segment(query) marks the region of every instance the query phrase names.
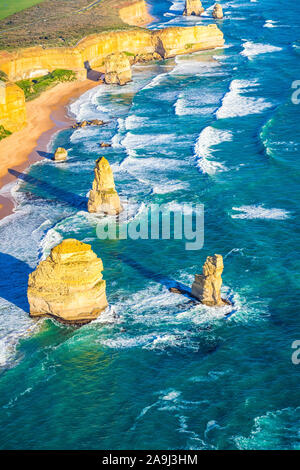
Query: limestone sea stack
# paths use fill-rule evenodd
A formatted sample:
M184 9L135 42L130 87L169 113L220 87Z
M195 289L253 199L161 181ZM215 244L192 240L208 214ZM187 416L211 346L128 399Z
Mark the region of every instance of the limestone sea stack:
M115 84L124 85L132 80L132 76L131 69L131 65L128 57L123 53L113 53L106 57L105 62L105 82L108 84Z
M208 306L222 306L226 304L221 298L221 292L222 280L221 276L223 271L223 256L216 254L213 256L208 256L204 265L202 274L196 274L194 283L192 285L192 295L198 299L202 303Z
M75 324L85 324L98 317L101 312L107 307L106 290L106 282L102 278L103 265L101 259L92 251L91 246L74 239L67 239L52 249L50 255L38 265L35 271L30 274L28 285L28 299L30 307L30 316L35 317L50 316L64 323Z
M88 211L91 213L103 213L111 215L118 215L123 209L117 192L115 189L114 177L108 161L104 157L100 157L96 162L94 173L95 177L93 183L89 196L88 205Z
M223 17L223 12L221 4L217 3L214 6L213 13L212 11L212 16L216 19L222 19Z
M183 14L185 16L189 16L193 15L197 16L201 16L201 15L204 11L204 9L200 0L186 0L185 3L185 8Z
M68 154L67 150L61 147L58 147L55 152L54 155L53 160L57 162L61 162L66 161Z

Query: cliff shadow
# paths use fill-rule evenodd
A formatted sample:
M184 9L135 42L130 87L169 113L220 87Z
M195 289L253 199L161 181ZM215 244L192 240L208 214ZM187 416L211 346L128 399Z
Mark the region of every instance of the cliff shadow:
M39 151L38 149L37 153L40 157L45 158L51 160L53 160L53 153L46 152L44 151Z
M87 79L95 82L100 81L103 77L103 73L100 72L92 69L89 63L89 61L85 61L84 64L84 66L87 71Z
M19 172L13 169L8 169L8 172L14 176L34 186L38 187L59 201L63 201L72 207L78 210L84 210L87 208L88 198L81 196L75 194L56 187L49 183L27 174Z
M191 295L191 287L188 286L179 281L177 281L168 277L164 276L160 273L155 272L133 259L129 257L125 254L118 253L117 256L120 260L136 270L142 275L147 278L152 280L162 285L168 289L174 288L180 290L181 294L191 300L195 301Z
M25 311L29 313L29 306L27 296L28 276L33 270L28 264L20 260L9 254L0 252L0 270L3 274L0 279L0 297L4 299Z

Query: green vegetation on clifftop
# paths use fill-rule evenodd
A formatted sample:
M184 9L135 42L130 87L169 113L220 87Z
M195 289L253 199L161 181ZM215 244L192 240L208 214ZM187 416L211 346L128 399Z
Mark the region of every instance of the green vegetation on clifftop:
M98 34L105 31L131 29L136 28L124 23L119 16L119 9L124 6L127 6L136 2L136 0L102 0L95 4L90 0L44 0L41 2L31 0L31 7L23 10L19 8L18 12L4 19L0 19L0 50L14 50L39 45L47 47L55 47L74 46L81 39L86 36L93 34ZM29 0L5 0L5 3L10 3L19 4L27 2L29 6ZM4 1L0 0L0 5Z
M10 135L11 135L11 132L7 130L1 125L0 126L0 140L1 140Z
M58 69L44 76L32 79L27 79L16 82L19 87L23 89L25 95L25 99L28 101L38 97L42 92L49 88L54 86L59 83L64 82L68 82L76 80L76 73L70 70Z
M43 0L1 0L0 5L0 20L1 20L17 12L19 12L25 9L42 2Z

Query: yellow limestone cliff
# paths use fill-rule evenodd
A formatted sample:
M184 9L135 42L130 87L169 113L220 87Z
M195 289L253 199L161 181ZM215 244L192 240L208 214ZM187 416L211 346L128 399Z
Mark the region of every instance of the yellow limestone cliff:
M10 82L6 83L0 90L0 125L13 132L18 130L26 124L26 115L24 94L22 90L11 82L44 75L56 69L69 69L76 72L78 79L86 78L88 68L102 68L108 55L125 52L127 56L138 56L151 59L158 57L168 58L176 55L183 54L220 47L224 44L223 34L215 23L207 26L179 27L171 27L160 30L152 31L144 29L140 29L125 31L116 31L89 36L81 40L76 47L43 49L41 46L12 52L0 51L0 70L6 74Z
M204 265L203 266L203 274L196 274L194 283L192 285L192 295L198 299L202 303L208 306L222 306L226 304L221 298L222 275L223 269L223 259L221 255L216 254L213 256L208 256Z
M223 13L222 6L220 4L216 3L214 6L213 13L212 11L212 16L216 19L222 19L223 17Z
M185 8L183 14L185 16L192 16L190 15L200 16L204 11L204 9L200 0L186 0L185 3Z
M146 25L154 20L148 12L147 4L144 0L140 0L130 5L120 8L119 13L120 18L123 22L133 26L139 26Z
M108 161L104 157L100 157L96 162L94 171L95 177L93 183L92 190L90 191L88 203L88 211L91 213L103 213L113 215L118 215L123 209L117 192L115 189L114 177Z
M131 66L130 62L127 56L123 53L116 53L114 54L110 54L105 60L105 82L108 84L115 84L124 85L131 81L132 77Z
M223 34L214 23L207 26L179 27L171 27L154 31L143 29L124 31L117 31L88 36L80 41L75 47L45 49L41 47L30 48L14 52L0 51L0 69L7 74L9 80L14 81L41 76L60 68L74 70L80 79L86 77L86 69L90 67L102 67L107 56L114 53L126 52L135 55L158 53L166 57L219 47L224 44Z
M211 24L207 26L200 26L180 28L181 27L172 27L162 30L154 31L153 35L155 43L155 51L160 54L163 58L167 58L198 51L212 49L222 46L224 43L223 34L215 24Z
M0 81L0 124L7 130L14 132L19 130L26 125L26 117L25 98L23 90L19 87L13 83Z
M82 324L87 323L96 318L107 307L106 290L106 282L102 278L103 265L101 259L92 251L91 246L74 239L67 239L52 249L50 255L38 265L35 271L29 275L28 290L28 299L30 307L30 315L34 317L49 316L65 323Z

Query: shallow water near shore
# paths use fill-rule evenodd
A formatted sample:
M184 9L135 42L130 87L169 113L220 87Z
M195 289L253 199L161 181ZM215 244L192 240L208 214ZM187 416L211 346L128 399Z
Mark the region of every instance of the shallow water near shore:
M235 0L223 4L225 19L217 22L224 33L226 44L224 48L133 67L133 82L123 87L101 86L87 92L69 107L78 120L98 118L109 122L106 126L61 131L49 146L49 155L58 145L69 149L69 161L59 165L46 158L21 175L11 194L18 204L15 213L0 222L1 257L0 308L0 449L300 449L299 366L292 364L292 342L299 339L298 257L299 237L299 168L298 157L300 138L298 129L299 107L291 102L293 80L300 79L298 30L300 9L295 2L263 0L253 1ZM110 307L99 319L81 328L67 327L50 320L33 321L28 316L26 294L28 275L53 246L69 236L90 244L103 261ZM185 251L185 240L99 240L96 235L97 218L86 212L87 195L92 183L94 162L102 154L111 162L119 196L128 200L130 220L141 218L151 203L164 203L178 211L186 204L205 204L205 242L201 251ZM190 303L188 298L170 293L168 288L177 281L189 287L207 255L218 253L224 256L223 292L233 303L233 308L211 309ZM182 18L183 2L150 0L156 22L150 28L211 23L210 11L203 17ZM112 141L112 148L100 149L101 141ZM205 9L212 4L203 0Z

